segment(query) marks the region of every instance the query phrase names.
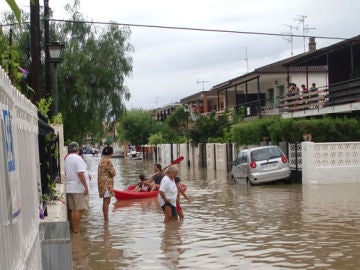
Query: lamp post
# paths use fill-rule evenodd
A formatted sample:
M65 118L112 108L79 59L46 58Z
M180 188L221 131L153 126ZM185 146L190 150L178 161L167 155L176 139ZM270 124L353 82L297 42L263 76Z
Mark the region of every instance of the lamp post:
M54 103L53 110L53 115L57 115L58 111L58 100L57 79L57 64L61 62L63 60L61 59L65 45L58 42L51 42L51 43L47 45L47 47L49 54L49 62L54 64L53 65L53 88L52 86L53 92Z
M190 157L189 141L188 130L189 114L189 108L186 104L183 108L184 111L186 115L186 133L187 149L187 166L190 167L190 159L189 155Z

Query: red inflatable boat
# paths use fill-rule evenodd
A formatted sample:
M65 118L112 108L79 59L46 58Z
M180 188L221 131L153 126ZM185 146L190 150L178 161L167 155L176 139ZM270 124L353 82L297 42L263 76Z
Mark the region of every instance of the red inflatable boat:
M133 189L134 189L136 185L130 185L132 186L128 186L125 190L115 190L114 188L114 193L117 200L121 200L138 199L145 198L156 197L158 194L158 189L157 191L139 192L134 192Z
M133 189L137 186L135 185L130 185L132 186L128 186L125 190L118 190L114 189L114 194L116 199L119 200L141 199L144 198L156 197L157 196L159 191L158 190L154 191L140 192L134 192ZM181 184L181 188L185 191L187 187L183 184Z

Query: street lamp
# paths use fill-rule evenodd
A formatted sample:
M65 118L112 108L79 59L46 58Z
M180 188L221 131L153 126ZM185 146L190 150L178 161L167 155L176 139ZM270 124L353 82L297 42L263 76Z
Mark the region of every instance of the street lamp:
M190 159L189 155L190 157L189 141L188 130L189 114L189 109L188 105L185 105L183 108L184 111L186 115L186 132L187 148L187 164L189 168L190 166Z
M65 46L59 42L51 42L51 43L47 45L47 47L49 54L50 59L49 60L50 63L53 63L53 88L52 86L53 92L54 103L53 110L53 115L57 115L58 111L58 100L57 79L57 64L61 62L62 60L62 56L64 49Z

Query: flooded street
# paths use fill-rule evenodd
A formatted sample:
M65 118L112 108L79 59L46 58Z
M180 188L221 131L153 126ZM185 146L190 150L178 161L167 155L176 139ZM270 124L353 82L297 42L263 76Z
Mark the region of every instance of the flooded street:
M182 197L182 206L185 216L185 220L164 225L162 212L156 198L118 202L113 198L110 206L109 225L104 224L102 213L102 199L98 198L97 185L97 165L100 157L86 157L92 179L90 186L90 209L82 220L81 233L71 235L74 269L249 269L357 269L360 259L360 184L305 186L297 184L277 184L258 186L249 186L233 183L226 172L207 171L202 169L188 170L184 161L181 167L180 176L188 187L187 192L192 201L191 205ZM115 189L121 189L137 181L139 174L152 175L152 161L112 159L117 171Z

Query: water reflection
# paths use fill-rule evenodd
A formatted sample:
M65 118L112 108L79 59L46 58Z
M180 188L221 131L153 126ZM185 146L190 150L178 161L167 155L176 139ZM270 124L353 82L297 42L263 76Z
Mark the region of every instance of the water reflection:
M360 184L320 186L285 185L281 184L259 186L235 185L228 176L227 172L200 169L190 170L182 165L181 172L182 182L188 186L187 192L192 200L191 205L182 199L182 206L185 216L184 222L163 224L163 215L155 197L142 200L112 201L109 215L110 223L104 225L101 208L101 199L97 196L96 175L98 158L89 157L88 162L93 179L90 185L90 207L87 217L82 220L81 234L72 234L72 242L74 269L264 269L356 269L359 261L360 210ZM119 159L113 161L117 171L115 187L122 188L137 181L138 174L152 175L152 162Z
M182 248L182 240L181 236L182 230L182 222L175 222L171 223L164 224L163 232L161 236L162 241L161 244L162 255L161 260L162 260L161 265L166 267L168 269L178 269L177 266L179 266L181 255L185 252L185 248Z

